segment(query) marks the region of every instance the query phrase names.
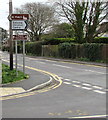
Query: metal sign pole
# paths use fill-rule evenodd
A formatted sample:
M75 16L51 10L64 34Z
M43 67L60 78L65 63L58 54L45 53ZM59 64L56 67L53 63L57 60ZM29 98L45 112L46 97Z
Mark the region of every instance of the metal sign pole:
M17 65L17 40L15 41L16 53L16 76L18 76Z
M9 43L10 51L9 49L10 53L10 70L13 70L13 45L12 38L13 34L12 27L12 21L10 19L9 24L9 36L10 38ZM11 15L13 10L11 9L13 9L12 4L12 0L9 0L9 15Z
M25 75L25 40L23 40L23 72Z

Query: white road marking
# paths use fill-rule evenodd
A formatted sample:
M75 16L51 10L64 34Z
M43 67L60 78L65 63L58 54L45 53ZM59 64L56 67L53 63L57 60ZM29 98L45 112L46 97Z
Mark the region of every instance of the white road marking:
M71 67L61 65L55 64L52 65L62 67L66 68L70 68Z
M72 81L69 79L63 79L66 81Z
M76 81L71 81L74 83L80 83L82 82Z
M106 92L108 92L108 89L105 89Z
M91 86L94 88L99 89L104 89L102 87L96 86Z
M72 84L72 86L78 87L82 87L80 85Z
M95 92L102 94L106 94L107 93L99 90L92 90Z
M56 61L48 60L44 60L44 61L53 62L58 62Z
M90 84L84 83L81 85L88 86L92 86Z
M63 79L63 77L60 77L58 78Z
M73 118L98 118L105 117L105 119L108 115L94 115L90 116L85 116L73 117L69 117L70 119Z
M70 84L72 83L66 82L62 82L65 84Z
M97 73L102 74L107 74L105 73L96 71L90 70L85 69L85 71Z
M82 88L87 90L91 90L93 88L83 87Z
M46 64L47 63L43 62L35 61L42 64Z
M34 60L35 60L35 62L43 64L47 64L44 62L37 61L37 59L33 58L28 58Z

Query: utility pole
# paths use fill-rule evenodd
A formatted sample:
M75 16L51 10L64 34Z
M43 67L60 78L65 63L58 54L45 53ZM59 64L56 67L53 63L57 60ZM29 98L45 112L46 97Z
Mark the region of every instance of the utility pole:
M9 38L10 36L9 40L10 52L10 70L13 70L13 44L12 39L13 35L12 26L12 20L10 20L9 23ZM12 0L9 0L9 15L10 17L13 11L12 8Z

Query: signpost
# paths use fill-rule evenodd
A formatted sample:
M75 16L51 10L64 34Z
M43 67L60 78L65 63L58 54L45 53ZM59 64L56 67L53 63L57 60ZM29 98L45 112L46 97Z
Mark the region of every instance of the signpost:
M13 40L27 40L27 35L13 35Z
M23 41L23 72L25 75L25 42L27 39L27 35L23 35L25 34L21 35L13 35L13 40L15 41L16 55L16 73L18 76L17 67L17 41Z
M28 20L29 18L29 14L10 14L12 15L8 18L11 20Z
M20 41L18 40L23 41L23 72L25 75L25 42L27 39L27 35L24 35L24 30L26 30L28 26L27 20L29 19L29 14L10 14L8 17L8 18L11 22L12 26L11 24L11 30L16 31L23 31L23 35L21 34L13 35L13 40L15 41L16 51L16 72L17 70L17 41ZM15 73L18 74L18 72Z
M16 74L18 77L17 65L17 39L15 42L15 47L16 57L15 62L16 60Z
M10 70L13 70L13 45L12 38L13 32L11 26L12 28L12 21L10 19L9 24L9 43L10 51L9 49L10 55ZM12 0L9 0L9 17L12 13L13 9L12 3Z
M26 30L27 28L27 22L23 20L13 20L12 23L12 30Z

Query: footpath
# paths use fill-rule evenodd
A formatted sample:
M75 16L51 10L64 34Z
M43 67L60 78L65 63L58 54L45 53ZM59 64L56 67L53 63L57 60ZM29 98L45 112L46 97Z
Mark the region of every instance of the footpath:
M2 84L0 88L0 97L4 97L18 94L22 94L28 92L38 89L44 88L44 87L49 85L53 83L53 79L50 75L40 72L38 72L38 71L26 68L26 74L30 75L29 76L29 78L24 80L19 81L12 83L6 84ZM19 67L19 70L21 70L21 67ZM5 63L4 61L3 63Z

